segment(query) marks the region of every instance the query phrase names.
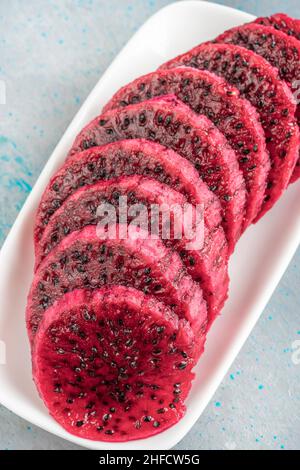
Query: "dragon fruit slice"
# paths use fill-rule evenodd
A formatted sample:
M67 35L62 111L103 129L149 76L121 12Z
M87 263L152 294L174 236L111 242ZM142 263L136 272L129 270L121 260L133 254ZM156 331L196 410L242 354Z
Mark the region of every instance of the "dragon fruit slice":
M223 77L230 83L238 88L242 95L249 100L251 104L257 108L265 134L267 146L271 160L271 170L269 174L264 203L258 218L262 217L277 201L289 183L297 161L299 152L299 129L295 118L296 106L294 98L287 85L279 79L278 71L274 68L264 59L253 52L242 47L230 44L221 44L203 43L190 51L164 64L161 68L170 68L185 65L200 69L205 69Z
M212 123L204 115L197 115L173 95L164 97L157 98L120 109L109 111L97 117L82 130L77 137L70 151L71 155L93 146L106 144L113 141L135 138L145 138L162 144L167 147L171 148L193 163L201 177L219 198L224 211L224 227L231 253L241 234L244 214L246 192L243 176L239 169L236 155L225 138Z
M36 267L58 245L67 234L81 229L87 225L96 225L100 219L96 209L103 203L108 204L115 208L118 223L120 219L120 203L127 204L126 211L128 224L134 223L136 216L136 209L145 209L148 223L147 230L162 238L165 245L177 250L188 272L195 281L199 282L202 289L204 298L209 306L209 319L214 319L223 306L227 297L228 287L227 245L223 228L219 227L210 231L204 224L202 213L198 213L195 207L190 205L187 208L187 200L182 194L155 180L138 176L130 176L115 180L103 181L91 186L80 189L67 199L51 218L38 247L36 255ZM185 222L187 217L195 223L190 226L191 234L187 233L189 228ZM153 217L154 208L159 209L160 216ZM162 221L170 221L170 227L166 230ZM156 223L160 220L160 226ZM173 214L171 219L169 213Z
M43 234L53 215L61 206L67 198L79 189L103 180L108 180L124 176L141 175L149 177L167 185L177 191L181 192L187 199L189 203L196 205L203 205L205 223L209 229L217 228L221 222L221 207L217 198L200 178L198 173L190 162L173 151L158 144L140 139L115 142L102 147L92 148L71 157L51 179L43 195L37 212L35 226L35 245L37 250Z
M104 227L88 226L79 231L71 233L53 250L40 266L35 275L28 298L26 317L29 336L32 341L41 320L46 310L58 299L68 292L81 288L95 289L107 285L121 285L133 287L140 290L149 295L154 295L161 301L172 307L177 315L189 321L201 346L203 333L206 325L207 307L202 295L202 291L198 283L194 282L186 272L178 254L164 246L161 240L151 239L146 232L134 230L127 231L127 225L116 225L116 233L109 232ZM202 351L199 345L199 353Z
M94 291L78 290L66 294L48 310L41 323L36 338L33 353L33 371L35 383L42 398L54 419L69 432L79 437L101 441L127 441L152 436L174 425L185 413L184 401L189 391L193 377L192 368L195 362L193 334L187 322L181 320L166 306L134 289L119 286Z
M120 107L124 107L137 102L141 102L155 97L173 93L196 113L206 115L225 136L238 156L239 165L245 180L247 192L247 201L244 228L248 226L257 216L261 208L264 197L267 177L270 166L270 162L265 142L264 133L256 109L246 100L241 97L238 90L220 77L205 70L197 70L190 67L179 67L172 69L160 70L141 77L120 89L113 97L104 108L103 112ZM242 121L243 127L237 127Z
M292 18L287 15L283 13L278 13L268 17L260 17L255 20L256 23L261 24L267 26L272 26L277 30L282 31L288 35L288 36L292 36L299 40L300 40L300 20Z
M270 64L278 69L279 75L282 80L286 81L292 92L296 92L300 84L300 42L296 39L272 27L263 26L255 23L243 25L242 27L234 28L224 33L217 38L215 42L235 44L251 50L266 59ZM296 166L291 179L292 183L300 177L300 161L298 157ZM297 121L299 126L300 120L300 107L298 103L296 113Z

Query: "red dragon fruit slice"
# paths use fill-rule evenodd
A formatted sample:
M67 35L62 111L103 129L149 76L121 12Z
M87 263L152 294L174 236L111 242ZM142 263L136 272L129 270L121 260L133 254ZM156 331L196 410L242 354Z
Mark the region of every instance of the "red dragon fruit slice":
M221 207L217 198L200 178L198 173L190 162L173 151L155 143L140 139L115 142L102 147L92 148L70 158L52 178L43 195L36 215L35 232L35 243L36 249L51 218L69 196L79 189L103 180L108 180L131 175L141 175L149 177L167 185L177 191L181 192L187 199L189 203L196 205L203 205L205 223L209 229L216 229L221 224Z
M239 46L228 44L218 44L206 43L198 46L186 53L164 64L161 68L170 68L185 65L200 69L205 69L223 77L230 83L238 88L242 95L249 100L251 104L257 108L265 133L267 145L271 160L271 170L269 174L264 204L259 217L263 216L275 203L287 187L295 167L299 152L299 129L295 118L296 106L294 98L287 85L279 79L278 72L264 59L253 52Z
M94 291L78 290L66 294L49 309L43 319L37 333L33 353L33 367L34 379L40 395L52 416L64 429L78 437L101 441L127 441L152 436L174 425L185 413L185 401L193 379L194 351L193 333L187 322L181 320L163 304L137 290L119 286Z
M300 20L292 18L287 15L283 13L278 13L268 17L260 17L255 20L256 23L261 24L267 26L273 26L277 30L282 31L288 35L288 36L292 36L299 40L300 40Z
M131 105L125 108L109 111L97 117L82 130L77 137L70 151L71 155L93 146L106 144L113 141L135 138L144 138L158 142L174 150L193 163L201 177L219 198L224 211L224 227L231 253L241 234L244 215L246 191L243 176L239 169L236 155L223 135L205 116L196 114L173 95L170 95Z
M161 240L149 238L146 232L140 230L139 234L133 230L127 232L127 225L116 225L116 233L108 232L104 227L88 226L79 231L71 233L53 250L40 266L35 275L28 298L26 317L29 336L32 341L41 320L46 310L59 298L69 291L82 288L93 289L99 288L105 285L121 285L133 287L155 297L173 308L175 313L189 321L199 342L199 352L201 352L202 336L206 325L207 309L200 286L187 274L178 254L164 246Z
M264 134L256 109L246 100L241 97L238 90L220 77L205 70L197 70L190 67L179 67L177 68L157 71L141 77L120 89L106 105L103 112L113 109L148 100L154 97L173 93L196 113L206 115L225 136L238 157L239 165L245 180L247 192L247 201L244 228L248 226L257 216L262 206L270 163L265 141ZM242 122L242 129L236 126Z
M199 282L202 289L204 298L209 306L209 319L214 319L223 306L227 297L229 279L228 281L227 244L223 229L219 227L210 231L203 222L202 210L199 214L195 207L187 204L187 200L182 194L155 180L138 176L130 176L115 180L103 181L91 186L82 188L67 199L51 218L38 247L36 255L36 266L58 245L67 234L81 229L87 225L96 225L100 219L97 210L102 203L109 204L116 209L116 222L120 222L120 204L126 198L126 213L128 224L134 223L136 216L135 206L138 210L145 209L148 223L146 229L150 232L155 229L154 233L161 237L165 245L178 251L188 273L195 281ZM155 208L160 212L160 226L156 228L156 221L153 215ZM191 233L187 233L189 229L183 217L187 217L195 223L190 227ZM162 220L170 221L170 230L164 230ZM172 218L168 217L171 212Z
M235 44L249 49L258 54L268 61L271 65L277 68L281 79L286 81L292 92L296 92L300 84L300 42L296 39L272 27L263 26L255 23L253 24L247 24L240 27L231 29L218 37L215 42ZM293 182L300 177L300 161L298 157L296 166L292 176L291 181ZM297 121L299 126L300 120L300 106L298 103L296 113Z

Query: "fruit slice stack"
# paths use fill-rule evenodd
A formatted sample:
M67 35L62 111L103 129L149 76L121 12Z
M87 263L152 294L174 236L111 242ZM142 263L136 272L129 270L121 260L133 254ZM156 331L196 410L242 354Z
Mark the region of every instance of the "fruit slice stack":
M159 70L137 79L119 90L106 105L101 114L88 124L77 136L63 165L52 178L43 195L37 212L34 235L36 259L34 277L29 295L26 314L28 333L32 349L33 376L39 392L50 413L68 432L87 439L110 441L124 441L148 437L164 430L176 423L185 414L185 402L194 376L192 371L203 351L207 332L220 312L227 298L229 258L243 232L272 208L289 184L299 178L299 109L293 94L300 70L300 22L279 14L227 31L212 42L203 44L161 66ZM107 211L114 215L104 225L100 223ZM155 237L153 231L153 211L157 211ZM125 214L119 201L126 201ZM191 233L186 232L187 220Z

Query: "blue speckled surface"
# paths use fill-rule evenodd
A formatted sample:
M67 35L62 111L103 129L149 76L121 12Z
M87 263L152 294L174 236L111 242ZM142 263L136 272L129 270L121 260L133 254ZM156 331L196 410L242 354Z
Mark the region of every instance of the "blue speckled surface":
M66 0L54 1L32 0L28 2L22 0L0 1L0 79L6 83L7 103L0 106L0 240L2 243L48 157L73 116L95 83L120 49L144 20L158 9L171 2L167 0ZM300 336L299 302L300 270L300 252L299 250L253 332L204 413L192 430L176 448L181 449L300 449L300 364L296 365L292 359L292 345ZM73 449L77 447L32 426L0 406L0 449ZM258 15L281 11L300 17L300 0L225 1L217 1Z

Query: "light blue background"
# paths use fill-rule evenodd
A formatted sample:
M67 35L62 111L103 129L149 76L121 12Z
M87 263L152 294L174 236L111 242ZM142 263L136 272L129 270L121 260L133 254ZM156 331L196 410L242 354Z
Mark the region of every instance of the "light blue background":
M2 243L47 159L68 124L93 86L121 48L144 20L160 8L172 2L165 0L47 0L11 0L0 2L0 79L5 81L7 89L7 105L0 105L0 242ZM291 344L300 337L299 293L300 287L300 253L299 249L289 268L250 337L204 413L192 430L176 448L183 449L300 449L300 365L293 365ZM32 426L0 406L0 449L72 449L76 447ZM300 18L300 0L233 1L217 1L257 15L283 11Z

